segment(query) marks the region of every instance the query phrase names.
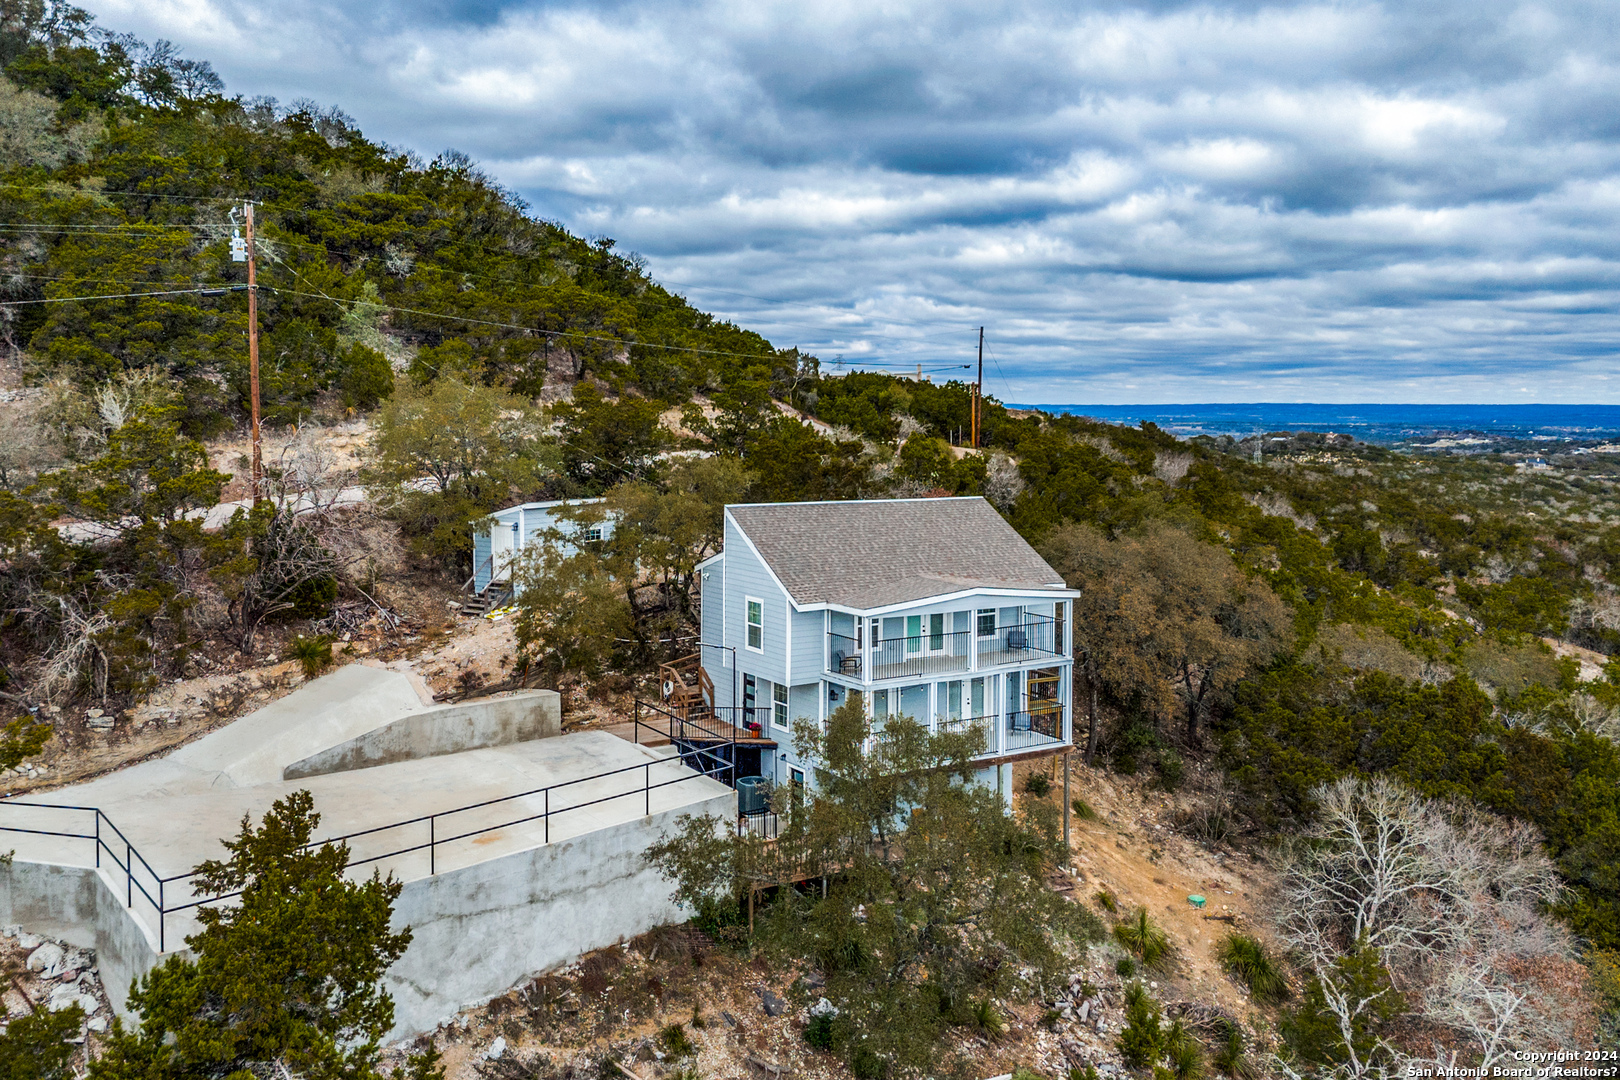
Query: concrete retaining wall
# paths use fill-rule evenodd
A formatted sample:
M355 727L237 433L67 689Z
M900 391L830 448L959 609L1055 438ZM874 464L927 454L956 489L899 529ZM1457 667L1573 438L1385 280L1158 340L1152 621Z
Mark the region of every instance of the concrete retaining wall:
M413 942L383 980L395 1000L394 1039L425 1031L464 1008L483 1003L530 976L562 966L585 954L686 916L669 899L670 885L642 861L647 847L672 833L681 814L713 815L729 820L735 813L735 794L728 790L706 800L431 877L407 881L395 905L393 926L411 926ZM93 869L17 861L0 868L0 924L11 924L94 951L112 1006L125 1016L131 981L161 961L155 942L125 908L121 880L116 890ZM169 916L170 947L180 946L197 924L189 912Z
M464 869L406 883L394 909L394 927L411 926L413 943L384 979L395 1000L396 1027L390 1039L430 1029L458 1010L485 1002L529 976L565 965L583 954L687 917L669 898L671 885L642 861L647 847L674 832L676 819L683 814L715 815L728 820L735 815L735 794L729 791L711 799Z
M473 749L553 737L561 733L560 697L555 691L539 690L517 696L437 708L415 713L318 752L283 768L283 781L378 766L396 762L457 753Z
M0 868L0 923L18 925L31 932L66 942L95 952L97 968L113 1007L124 1014L132 981L155 966L161 959L152 940L125 908L124 898L94 869L17 861ZM145 903L137 892L136 903ZM176 943L183 945L183 933Z

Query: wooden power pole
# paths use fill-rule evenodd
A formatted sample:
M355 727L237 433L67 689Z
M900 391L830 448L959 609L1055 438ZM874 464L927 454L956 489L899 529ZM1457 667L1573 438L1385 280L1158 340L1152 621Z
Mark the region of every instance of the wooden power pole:
M980 326L979 331L978 354L978 370L972 405L972 439L971 444L976 450L980 444L980 403L982 396L984 327Z
M256 254L255 250L253 204L249 201L245 207L245 235L247 260L248 330L250 377L252 459L252 496L255 506L260 502L262 485L259 348L256 293Z

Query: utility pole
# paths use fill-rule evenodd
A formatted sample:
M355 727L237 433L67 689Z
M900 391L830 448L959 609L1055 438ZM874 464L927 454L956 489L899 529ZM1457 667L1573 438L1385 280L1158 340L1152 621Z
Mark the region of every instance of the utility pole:
M976 450L979 446L980 434L980 403L982 396L984 327L980 326L979 331L978 354L978 371L972 406L972 440L971 444Z
M260 502L262 487L259 348L256 291L256 258L254 232L253 204L249 201L245 206L245 233L247 261L248 305L248 329L250 376L252 458L252 496L255 507Z

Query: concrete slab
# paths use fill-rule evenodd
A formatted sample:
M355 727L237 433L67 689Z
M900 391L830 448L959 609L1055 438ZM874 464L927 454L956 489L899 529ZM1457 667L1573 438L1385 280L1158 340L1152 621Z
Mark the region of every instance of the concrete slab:
M502 992L516 979L679 917L663 884L639 856L684 813L734 816L735 792L686 766L666 748L640 747L601 731L556 736L556 696L548 692L449 707L427 708L403 674L355 664L173 754L50 795L0 804L0 841L16 850L12 867L0 869L0 921L31 926L101 952L112 1003L122 1009L130 981L197 929L190 873L199 862L227 855L221 841L295 790L308 789L322 818L317 839L347 838L355 878L381 871L405 883L395 922L438 927L420 935L389 980L411 1002L399 1012L398 1034L424 1029L456 1009ZM450 926L489 943L470 975L451 938Z

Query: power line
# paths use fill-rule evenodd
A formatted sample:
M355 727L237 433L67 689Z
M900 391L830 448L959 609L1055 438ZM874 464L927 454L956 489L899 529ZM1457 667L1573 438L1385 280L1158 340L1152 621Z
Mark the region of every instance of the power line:
M232 292L246 291L249 286L233 283L231 284L198 286L184 289L156 290L87 296L81 296L18 300L0 300L0 307L13 306L131 298L151 296L186 295L214 296Z

